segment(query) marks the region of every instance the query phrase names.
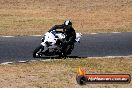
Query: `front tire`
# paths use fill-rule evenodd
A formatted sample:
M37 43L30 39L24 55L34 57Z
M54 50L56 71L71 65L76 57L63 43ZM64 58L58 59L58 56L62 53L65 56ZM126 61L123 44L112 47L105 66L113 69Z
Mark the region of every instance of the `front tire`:
M33 57L36 58L40 58L42 54L42 52L44 48L42 45L39 45L33 52Z

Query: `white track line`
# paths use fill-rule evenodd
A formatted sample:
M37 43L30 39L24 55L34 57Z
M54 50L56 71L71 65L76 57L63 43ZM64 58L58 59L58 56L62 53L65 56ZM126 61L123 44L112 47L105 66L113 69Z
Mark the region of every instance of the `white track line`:
M1 37L9 38L14 37L18 37L16 36L0 36ZM28 36L32 36L39 37L43 35L30 35Z
M38 36L38 37L43 35L30 35L33 36Z
M10 62L6 62L0 63L2 65L4 65L16 63L26 63L31 62L42 61L43 62L54 61L65 60L63 59L47 59L45 60L42 59L38 60L34 60L24 61ZM87 57L85 58L92 59L103 59L108 58L112 59L115 58L128 57L132 57L132 55L127 55L129 56L111 56L97 57Z
M97 33L89 33L94 35L95 34L99 34Z
M99 32L97 33L86 33L88 34L92 34L93 35L98 34L102 34L111 33L115 34L122 33L124 32ZM8 37L6 38L14 37L18 37L16 36L0 36L1 37ZM30 36L39 37L43 35L41 35L28 35ZM126 33L128 33L127 31ZM131 33L132 33L132 32L131 31Z
M38 60L30 60L30 62L36 62Z
M108 32L100 32L97 34L106 34L110 32ZM110 33L112 33L111 31Z
M116 34L117 33L122 33L120 32L111 32Z
M6 38L14 37L16 36L1 36L4 37L8 37Z
M25 63L29 61L27 61L18 61L18 63Z
M4 65L9 64L13 64L13 62L4 62L0 64Z
M128 57L132 57L132 55L127 55L129 56L109 56L97 57L88 57L86 58L91 58L91 59L95 58L99 59L104 58L115 58Z

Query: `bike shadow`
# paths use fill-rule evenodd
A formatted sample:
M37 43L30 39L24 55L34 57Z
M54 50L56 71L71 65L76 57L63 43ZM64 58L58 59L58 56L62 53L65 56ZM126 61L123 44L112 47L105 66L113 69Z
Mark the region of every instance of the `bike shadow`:
M40 58L45 60L48 59L76 59L87 58L87 57L74 56L68 56L64 57L54 56L50 57L52 56L45 56Z

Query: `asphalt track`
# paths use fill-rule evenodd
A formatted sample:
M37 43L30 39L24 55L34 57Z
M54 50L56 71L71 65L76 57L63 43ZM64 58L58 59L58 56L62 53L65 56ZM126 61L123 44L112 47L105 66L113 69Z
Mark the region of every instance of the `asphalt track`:
M85 57L94 57L111 56L125 56L132 55L132 32L127 32L129 33L107 33L93 34L83 35L80 41L82 42L80 43L75 44L75 48L72 53L69 57L70 58L76 57L80 58ZM33 58L32 55L33 50L41 43L41 35L40 37L30 36L19 36L17 37L0 37L0 63L4 62L15 61L33 60L37 60L37 58ZM51 57L44 57L40 59L48 59ZM56 56L55 58L57 58Z

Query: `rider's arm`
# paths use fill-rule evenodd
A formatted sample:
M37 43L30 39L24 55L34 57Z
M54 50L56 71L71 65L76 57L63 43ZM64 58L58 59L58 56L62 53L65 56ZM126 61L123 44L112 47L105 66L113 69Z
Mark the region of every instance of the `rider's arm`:
M49 32L57 29L63 29L65 27L62 25L54 25L49 31Z
M74 42L76 38L76 34L75 31L72 31L72 35L69 39L69 42Z

